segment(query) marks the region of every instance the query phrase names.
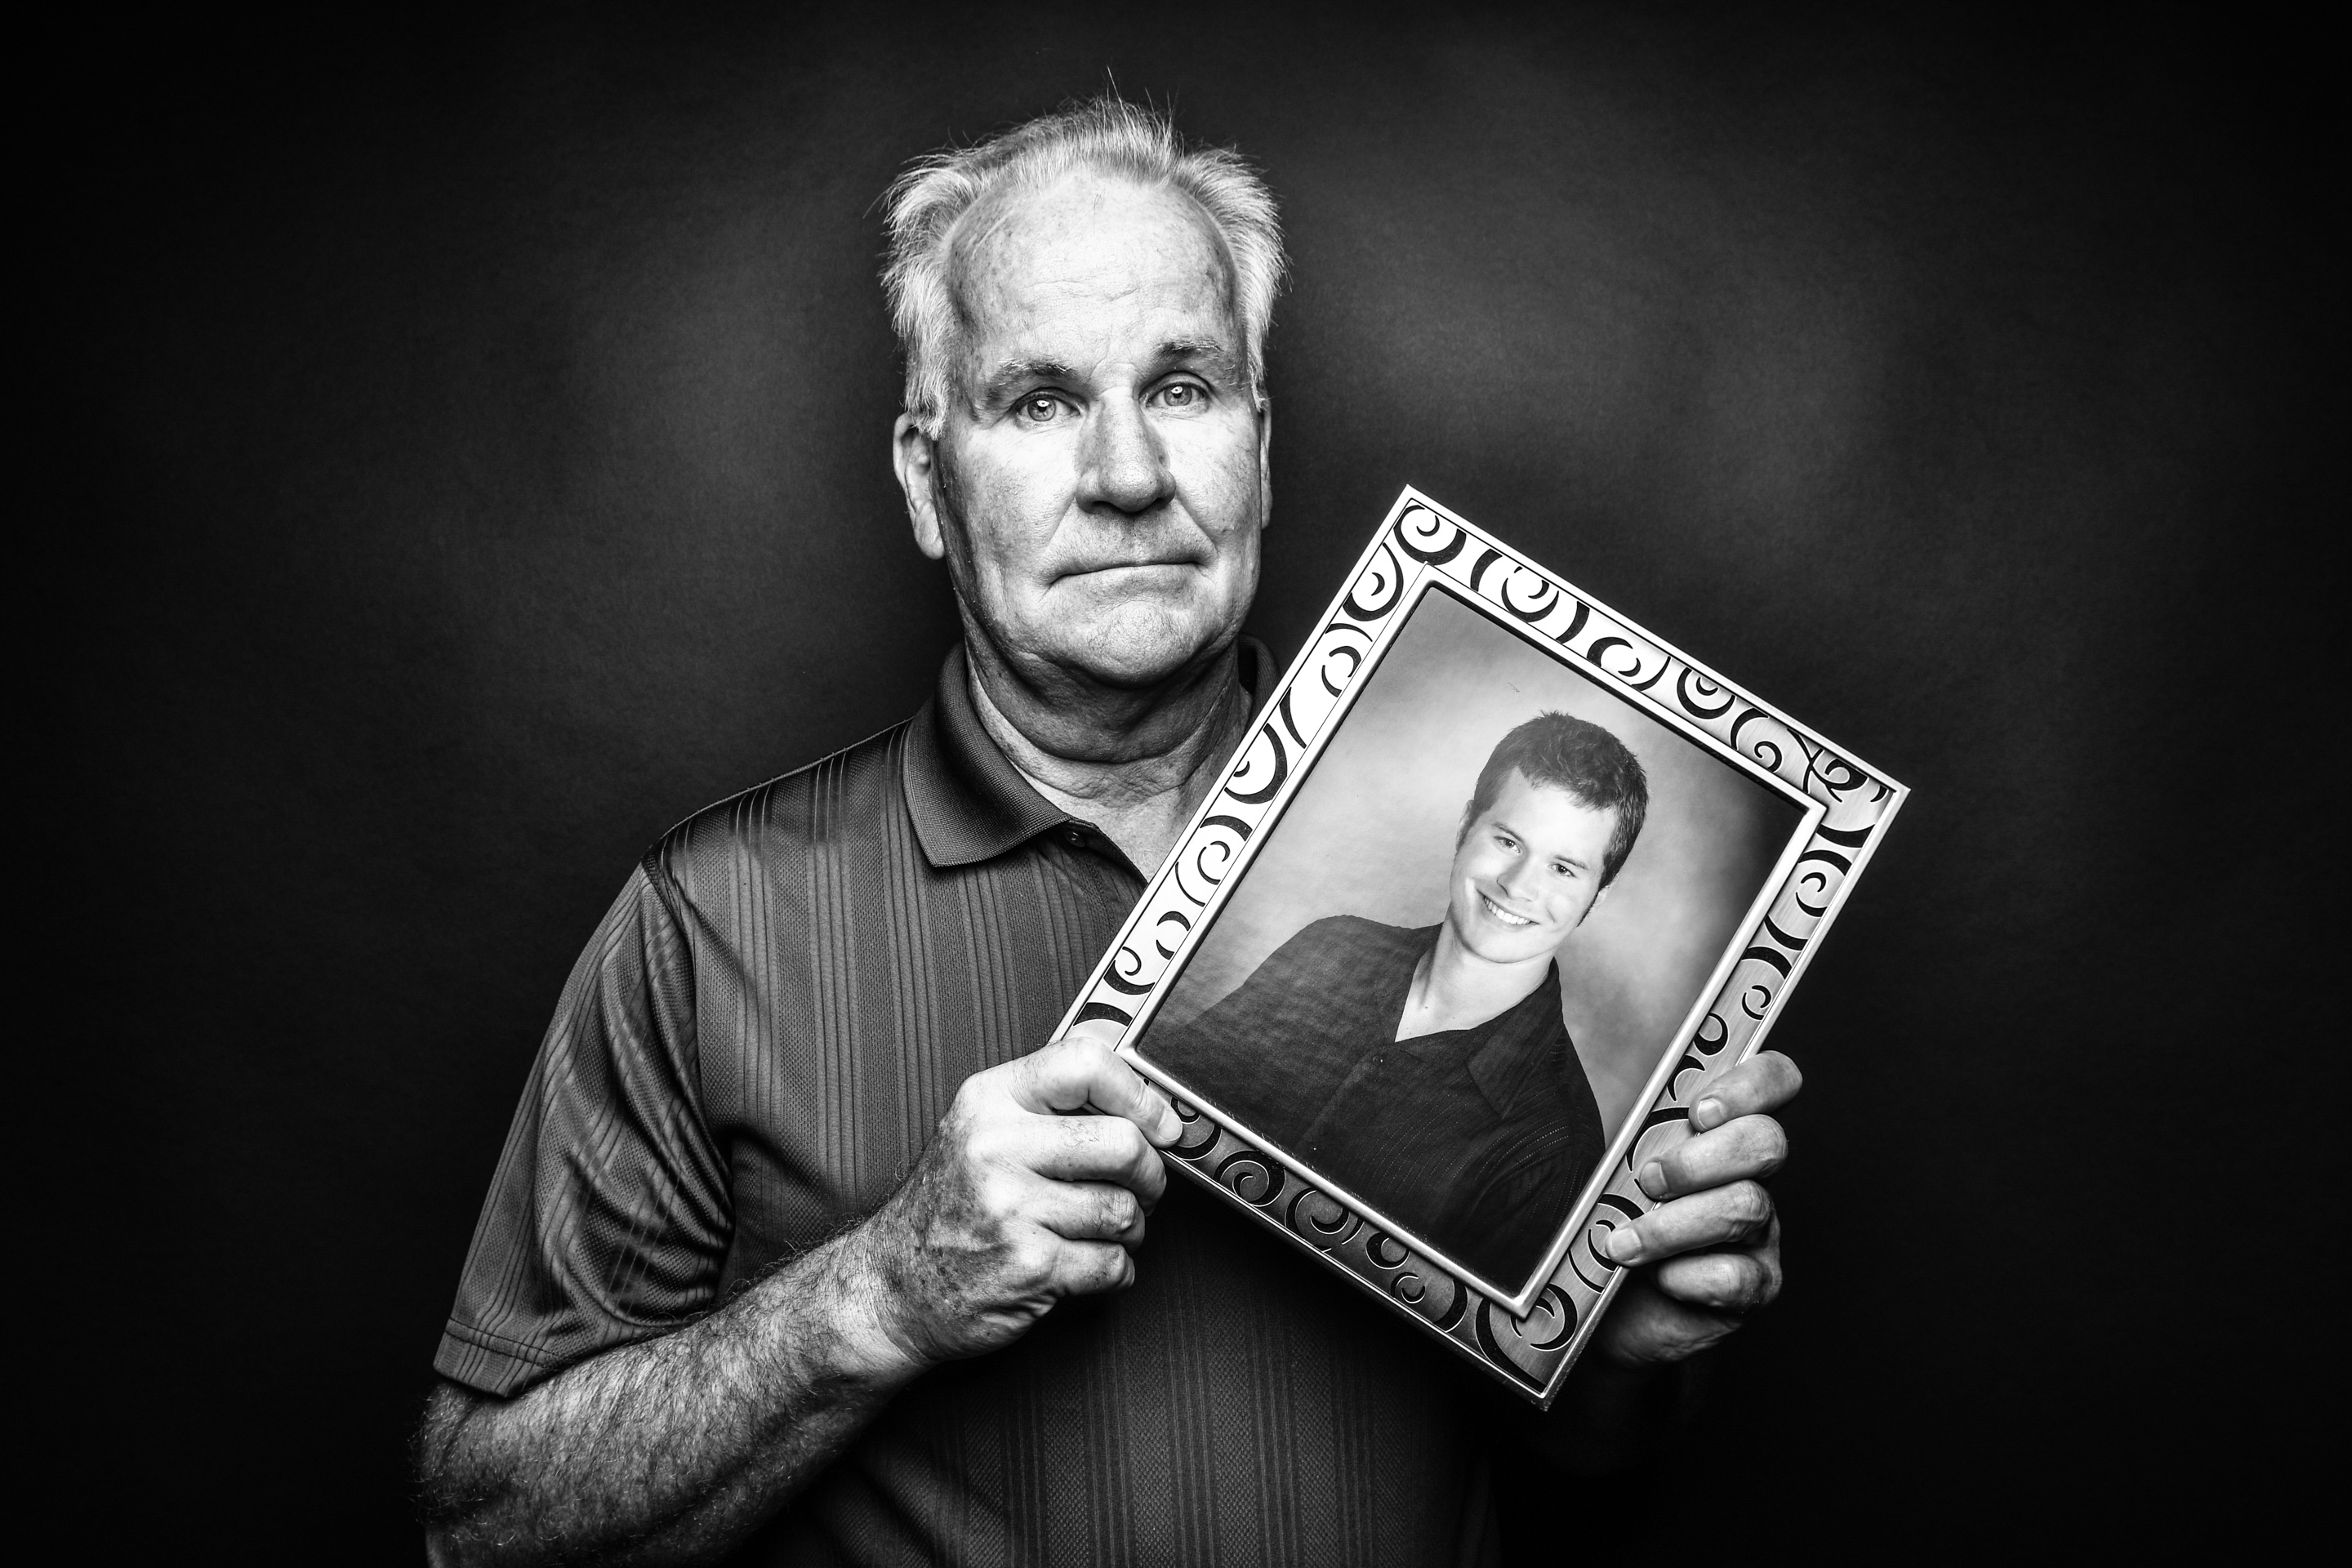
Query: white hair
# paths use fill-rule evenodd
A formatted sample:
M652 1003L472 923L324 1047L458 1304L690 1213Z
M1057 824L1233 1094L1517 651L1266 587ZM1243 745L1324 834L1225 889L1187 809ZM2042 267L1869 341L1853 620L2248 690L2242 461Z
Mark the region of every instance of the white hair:
M1245 374L1253 395L1262 397L1264 342L1286 266L1275 198L1253 167L1231 149L1187 145L1166 116L1108 94L1022 124L973 146L917 159L890 187L884 203L890 246L882 277L894 326L906 359L904 409L929 436L938 437L952 390L953 348L969 320L952 274L958 221L992 193L1007 188L1039 189L1075 171L1085 170L1181 192L1198 205L1219 235L1229 263L1234 305L1245 343Z

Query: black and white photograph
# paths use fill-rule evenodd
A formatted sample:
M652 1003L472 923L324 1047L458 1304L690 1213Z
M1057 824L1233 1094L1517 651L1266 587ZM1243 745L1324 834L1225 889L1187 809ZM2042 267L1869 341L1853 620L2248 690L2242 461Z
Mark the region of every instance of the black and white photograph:
M1748 926L1806 814L1784 785L1648 714L1442 587L1423 595L1154 1015L1137 1052L1182 1088L1386 1218L1400 1239L1426 1247L1506 1297L1518 1297L1550 1257L1620 1127L1650 1106L1643 1091Z
M839 5L486 0L464 7L48 9L18 27L24 412L14 535L27 726L14 1154L23 1562L911 1568L1539 1568L1599 1562L2274 1559L2329 1523L2341 805L2333 788L2345 501L2340 89L2323 19L2282 8L1668 4Z

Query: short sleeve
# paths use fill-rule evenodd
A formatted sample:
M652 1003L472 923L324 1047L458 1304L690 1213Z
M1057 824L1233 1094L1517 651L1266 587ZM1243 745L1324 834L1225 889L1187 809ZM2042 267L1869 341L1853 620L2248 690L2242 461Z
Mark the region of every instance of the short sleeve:
M725 1163L706 1125L698 1093L692 954L667 878L651 863L640 866L573 968L533 1067L492 1182L435 1363L441 1374L490 1394L511 1396L575 1363L682 1326L716 1303L732 1227Z

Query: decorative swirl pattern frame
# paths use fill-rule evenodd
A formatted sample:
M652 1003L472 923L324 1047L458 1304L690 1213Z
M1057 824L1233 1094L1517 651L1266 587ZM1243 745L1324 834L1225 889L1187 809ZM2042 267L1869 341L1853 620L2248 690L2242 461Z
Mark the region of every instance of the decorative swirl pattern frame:
M1605 1249L1608 1233L1654 1206L1633 1179L1642 1164L1688 1136L1687 1112L1717 1073L1756 1052L1908 790L1606 607L1409 487L1361 555L1315 637L1273 692L1256 725L1072 1006L1064 1028L1096 1020L1116 1026L1119 1051L1175 1097L1185 1132L1171 1152L1173 1165L1377 1294L1538 1405L1549 1405L1622 1279ZM1444 589L1638 708L1806 808L1800 827L1646 1088L1646 1109L1621 1127L1542 1269L1516 1295L1418 1244L1303 1164L1261 1143L1133 1049L1146 1025L1422 595Z

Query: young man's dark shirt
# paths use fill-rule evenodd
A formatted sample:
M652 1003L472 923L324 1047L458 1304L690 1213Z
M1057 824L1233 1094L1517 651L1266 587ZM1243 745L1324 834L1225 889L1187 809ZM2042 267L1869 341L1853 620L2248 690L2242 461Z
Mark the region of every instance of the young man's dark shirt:
M1149 1029L1140 1049L1234 1118L1497 1285L1515 1291L1524 1284L1554 1238L1605 1146L1599 1111L1562 1019L1558 966L1518 1005L1478 1026L1395 1040L1417 963L1435 942L1438 927L1412 931L1346 915L1318 921L1293 936L1231 994L1181 1027Z

